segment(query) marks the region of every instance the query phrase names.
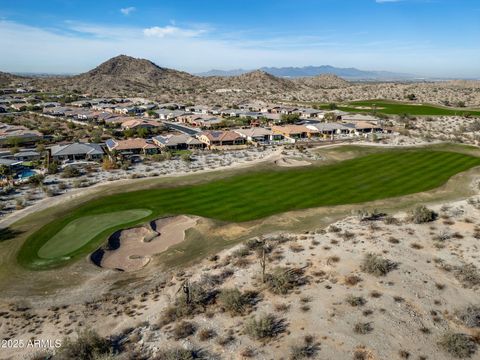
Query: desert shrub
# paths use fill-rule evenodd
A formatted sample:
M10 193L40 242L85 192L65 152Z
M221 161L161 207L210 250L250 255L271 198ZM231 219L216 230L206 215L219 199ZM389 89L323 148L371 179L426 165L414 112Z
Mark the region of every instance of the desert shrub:
M113 349L111 342L107 339L100 337L94 330L84 330L78 334L78 338L75 340L68 338L64 341L58 352L53 359L58 360L72 360L76 359L81 360L94 360L99 356L111 354Z
M454 272L455 276L464 286L468 287L472 287L480 285L480 273L476 266L472 264L464 264L464 265L456 267Z
M299 360L303 359L314 358L319 350L319 344L315 342L313 336L305 336L303 344L298 345L296 344L290 347L290 360Z
M240 257L245 257L249 255L250 255L250 251L248 247L247 246L243 246L233 252L232 255L235 257L242 258Z
M459 358L464 358L469 357L475 353L476 349L476 345L474 341L467 335L460 333L446 332L440 339L438 343L440 347L454 357Z
M36 352L27 358L27 360L47 360L52 358L52 354L50 352L43 350Z
M392 216L385 216L385 218L383 220L385 224L390 225L398 225L400 223L398 219Z
M235 288L235 289L222 289L217 298L219 302L223 307L227 311L232 315L239 315L244 313L248 304L247 297L242 294L239 290Z
M178 347L160 351L152 360L185 360L204 359L205 357L201 355L199 351L181 348L182 347Z
M183 339L189 336L194 334L196 331L196 327L193 323L185 321L182 321L176 325L173 330L173 335L176 340Z
M213 329L205 328L199 331L197 336L200 341L205 341L210 339L216 336L216 332Z
M360 296L348 295L345 300L349 305L354 306L362 306L366 304L366 300L362 297Z
M358 334L366 334L371 332L372 330L373 332L373 328L371 324L372 323L367 323L359 322L354 325L354 332Z
M465 325L466 326L471 328L480 327L480 306L478 305L470 305L462 309L456 311L455 314L459 320L461 320Z
M412 223L419 224L434 221L438 216L438 214L424 206L425 205L420 205L411 210L408 217L408 218Z
M268 288L272 293L277 294L286 294L290 291L296 287L301 285L305 283L305 280L303 276L303 270L299 269L295 269L278 267L274 269L271 273L266 274L266 283Z
M64 178L68 178L77 177L81 175L81 173L76 167L72 166L68 166L66 167L65 167L62 173L62 177Z
M359 220L360 221L370 221L377 220L386 215L380 212L376 209L371 210L367 209L359 209L354 211L353 210L353 215L355 215Z
M196 283L189 284L189 297L187 300L187 295L183 292L176 298L174 303L167 308L162 315L160 321L160 326L162 326L182 318L196 314L205 311L206 307L213 302L216 296L216 290L207 290L206 287Z
M357 284L363 280L358 276L353 274L349 274L351 275L346 276L344 280L347 285L353 286Z
M380 256L372 253L367 253L364 258L361 267L362 271L377 276L384 276L396 267L396 264L391 261Z
M272 338L276 336L285 329L284 328L283 321L277 319L274 315L269 314L265 314L260 316L257 318L253 317L247 320L244 327L244 332L249 336L254 339L259 340L264 340Z

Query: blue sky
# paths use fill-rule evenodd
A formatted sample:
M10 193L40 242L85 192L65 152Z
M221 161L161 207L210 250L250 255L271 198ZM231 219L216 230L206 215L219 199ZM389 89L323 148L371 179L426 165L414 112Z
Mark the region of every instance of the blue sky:
M407 72L421 75L445 77L480 77L480 0L219 0L148 0L142 1L128 0L0 0L0 71L74 73L85 71L118 54L147 58L162 66L193 72L212 69L257 68L263 66L299 66L328 64L341 67Z

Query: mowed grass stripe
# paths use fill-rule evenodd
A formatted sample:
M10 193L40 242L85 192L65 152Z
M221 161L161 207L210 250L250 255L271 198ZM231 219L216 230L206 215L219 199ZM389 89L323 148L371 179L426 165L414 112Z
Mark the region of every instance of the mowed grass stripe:
M363 202L404 195L427 190L440 186L453 175L480 164L480 158L453 152L423 150L393 151L373 154L330 165L308 168L261 171L238 175L229 178L196 185L169 187L129 192L108 196L94 200L74 209L63 217L45 225L29 237L18 254L18 259L21 264L29 268L40 269L57 266L68 262L67 258L76 259L93 250L112 233L117 230L167 215L184 214L197 215L220 220L238 222L248 221L291 210ZM82 238L79 244L66 244L63 248L76 250L57 258L53 254L49 255L44 252L53 237L57 243L62 230L72 222L85 217L135 209L151 210L151 214L142 218L113 226L90 238ZM42 247L42 258L49 257L50 262L41 261L38 252ZM75 241L70 238L64 238L65 242Z

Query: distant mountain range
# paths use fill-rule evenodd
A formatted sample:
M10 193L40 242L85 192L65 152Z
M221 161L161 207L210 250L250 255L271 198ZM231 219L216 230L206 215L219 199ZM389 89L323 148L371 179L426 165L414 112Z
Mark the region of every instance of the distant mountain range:
M260 70L275 76L280 77L294 78L303 77L311 77L328 74L335 75L346 80L355 81L380 81L411 80L418 80L419 76L411 74L382 71L371 71L361 70L354 68L340 68L328 65L323 65L321 66L289 67L263 67L258 70ZM250 72L252 70L238 69L232 70L211 70L206 72L195 74L199 76L236 76Z

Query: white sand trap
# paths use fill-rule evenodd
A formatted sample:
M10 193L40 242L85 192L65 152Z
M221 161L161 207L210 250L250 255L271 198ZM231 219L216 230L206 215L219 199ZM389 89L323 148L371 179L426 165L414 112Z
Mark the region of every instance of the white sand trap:
M101 267L126 271L134 271L142 268L148 264L152 256L168 249L169 247L184 241L186 230L196 225L198 217L192 217L181 215L160 219L155 221L153 226L154 230L147 225L122 231L119 238L120 247L114 250L106 250L102 258L100 265Z
M307 161L294 159L290 158L282 157L277 160L273 161L277 166L284 167L294 167L307 166L311 165L311 163Z

